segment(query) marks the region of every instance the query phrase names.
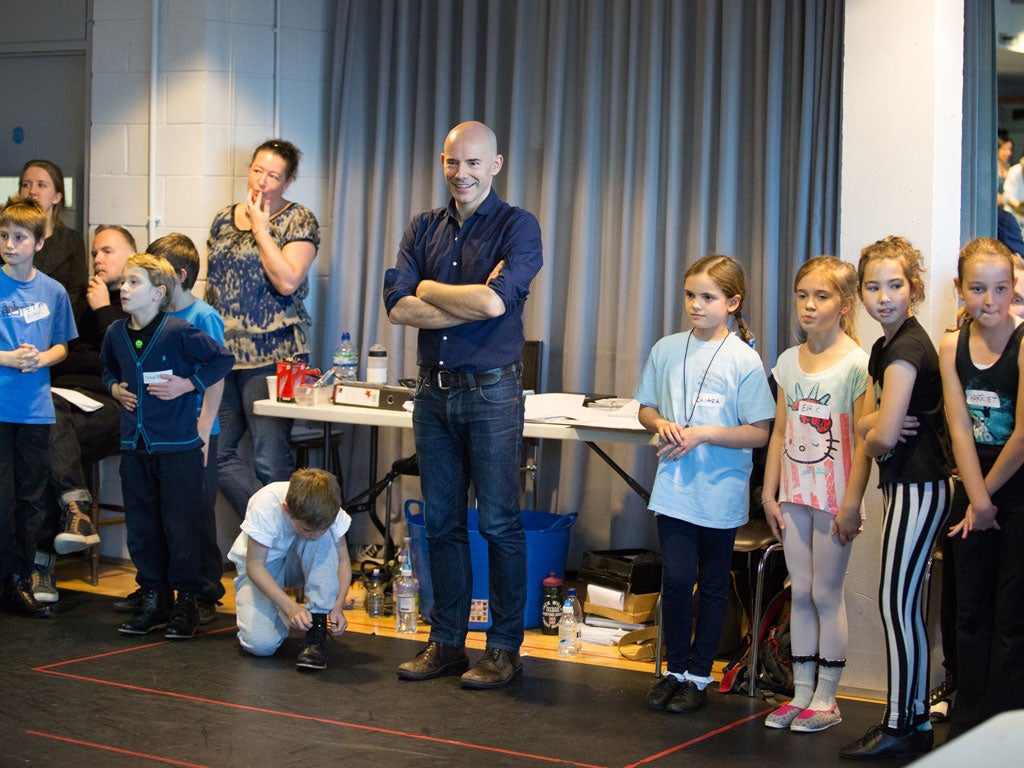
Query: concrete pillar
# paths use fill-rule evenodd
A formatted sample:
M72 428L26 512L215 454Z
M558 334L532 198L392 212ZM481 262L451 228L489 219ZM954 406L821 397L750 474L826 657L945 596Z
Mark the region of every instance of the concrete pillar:
M936 345L955 315L956 302L952 287L960 241L960 216L963 26L964 0L908 0L896 4L885 0L848 0L845 8L840 257L856 264L862 247L891 233L908 237L924 256L926 300L918 307L918 317ZM864 533L856 540L845 587L850 627L848 665L842 681L844 689L886 690L885 648L878 608L882 500L874 469L865 500L867 520ZM862 312L858 328L866 350L881 333L879 326Z

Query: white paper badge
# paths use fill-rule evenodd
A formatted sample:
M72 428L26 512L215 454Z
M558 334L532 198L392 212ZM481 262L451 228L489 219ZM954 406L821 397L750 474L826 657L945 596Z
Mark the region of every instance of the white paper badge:
M145 371L143 373L144 384L155 384L165 382L163 375L173 375L173 369L165 369L167 370L149 372Z
M49 306L42 302L37 302L24 308L22 315L27 323L33 323L50 316Z
M830 410L828 406L820 403L808 400L801 400L799 403L799 414L802 416L807 416L820 419L830 419Z
M726 399L724 395L715 393L700 393L697 398L695 404L697 406L715 408L723 408L726 404Z
M1002 405L999 395L992 391L968 389L965 393L966 399L968 406L981 407L998 408Z

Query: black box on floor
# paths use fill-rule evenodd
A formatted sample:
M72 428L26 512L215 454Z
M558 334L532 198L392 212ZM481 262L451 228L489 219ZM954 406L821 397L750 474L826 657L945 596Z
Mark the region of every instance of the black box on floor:
M623 549L584 552L579 579L635 594L642 594L660 592L662 560L659 553L644 549Z

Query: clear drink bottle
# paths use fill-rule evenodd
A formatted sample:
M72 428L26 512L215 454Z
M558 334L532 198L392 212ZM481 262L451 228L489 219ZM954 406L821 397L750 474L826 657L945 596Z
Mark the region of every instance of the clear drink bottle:
M576 641L577 637L577 625L572 604L567 598L563 605L562 614L558 627L558 653L560 657L567 658L575 657L577 653Z
M393 593L395 608L396 631L400 633L415 633L417 629L418 599L419 580L413 575L411 564L408 560L402 564L399 577L394 581Z

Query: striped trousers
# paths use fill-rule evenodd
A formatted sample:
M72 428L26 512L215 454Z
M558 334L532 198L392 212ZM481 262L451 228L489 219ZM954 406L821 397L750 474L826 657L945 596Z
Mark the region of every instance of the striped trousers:
M929 646L923 615L923 577L940 528L947 518L951 501L951 480L945 480L916 483L882 483L884 511L879 603L886 642L887 660L888 696L883 725L904 732L928 717Z

